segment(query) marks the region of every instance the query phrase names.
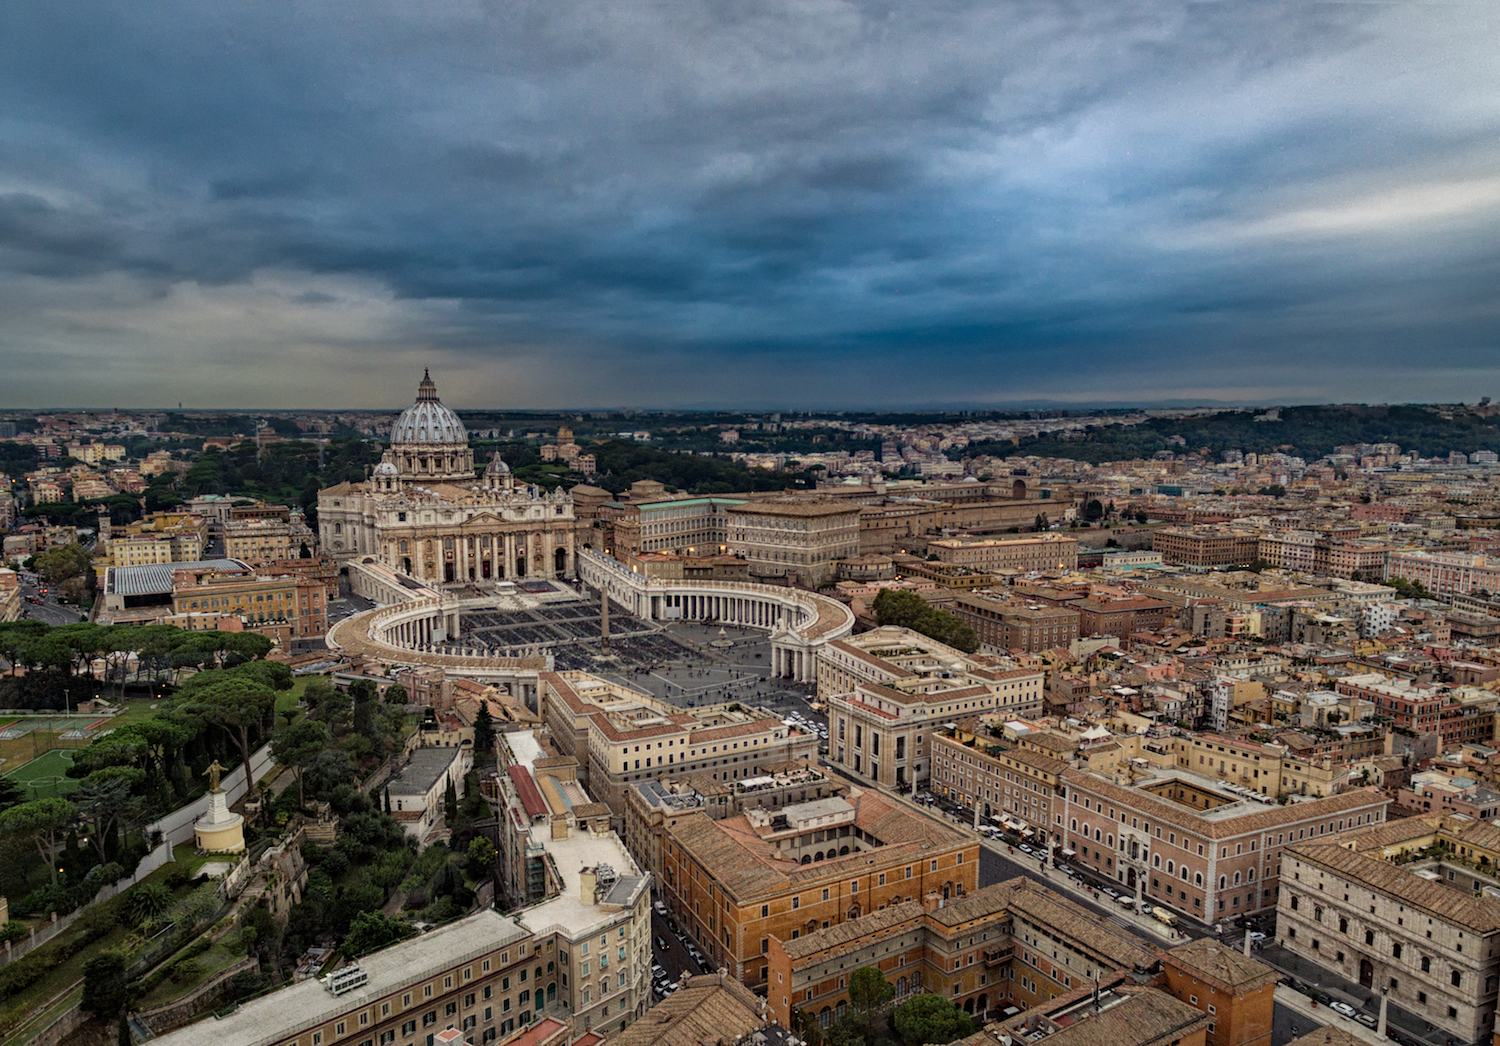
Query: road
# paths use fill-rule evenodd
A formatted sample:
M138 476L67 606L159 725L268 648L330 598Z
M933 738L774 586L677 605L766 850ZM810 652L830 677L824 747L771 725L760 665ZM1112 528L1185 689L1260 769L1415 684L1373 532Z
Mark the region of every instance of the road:
M30 598L40 598L40 584L35 580L25 580L36 576L23 574L21 589L23 600L23 619L34 619L54 626L79 622L84 615L75 607L62 606L55 601L55 594L50 594L39 604L30 603Z

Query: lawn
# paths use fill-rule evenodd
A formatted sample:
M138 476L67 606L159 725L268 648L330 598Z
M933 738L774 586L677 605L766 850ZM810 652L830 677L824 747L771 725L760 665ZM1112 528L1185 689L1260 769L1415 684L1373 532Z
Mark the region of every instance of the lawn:
M7 775L16 781L25 784L31 797L38 798L70 793L78 787L79 781L66 777L66 772L73 760L72 752L60 749L53 749L19 766Z
M238 934L228 934L207 951L187 961L189 968L164 978L159 984L132 1004L135 1010L148 1010L175 1000L189 993L226 968L245 957L243 950L232 947L232 942L238 939Z

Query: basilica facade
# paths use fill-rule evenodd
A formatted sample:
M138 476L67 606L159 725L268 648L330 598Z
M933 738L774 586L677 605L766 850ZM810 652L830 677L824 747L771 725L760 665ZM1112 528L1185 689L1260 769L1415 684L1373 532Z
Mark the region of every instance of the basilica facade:
M571 497L563 490L548 493L532 485L517 484L508 466L496 455L479 478L462 420L440 402L430 374L424 373L414 405L402 413L392 429L391 447L364 483L341 483L319 492L318 522L321 547L341 561L369 557L429 585L573 576L576 572L575 553L581 542Z

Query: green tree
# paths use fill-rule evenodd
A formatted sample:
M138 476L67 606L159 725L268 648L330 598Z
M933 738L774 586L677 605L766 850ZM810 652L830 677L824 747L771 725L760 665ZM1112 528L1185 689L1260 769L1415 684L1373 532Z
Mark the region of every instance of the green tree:
M1104 517L1105 511L1103 504L1097 499L1091 499L1085 504L1083 516L1085 520L1091 522L1096 521Z
M122 1012L128 1000L127 962L124 953L111 949L101 952L86 961L83 966L83 989L81 1003L82 1008L96 1017L114 1017Z
M92 569L92 554L80 544L75 542L48 551L36 557L34 569L51 585L55 586L73 578L83 576Z
M933 608L915 592L895 590L882 590L871 604L880 625L894 625L908 628L969 654L979 648L978 638L971 627L953 614Z
M48 797L21 803L0 814L0 836L29 841L34 845L48 869L52 885L56 887L58 870L54 856L57 849L57 834L72 824L77 814L77 808L72 802L58 797Z
M416 932L408 923L392 919L377 911L367 911L356 914L351 918L349 931L343 942L342 950L347 957L358 957L413 936Z
M497 857L497 853L493 844L486 838L479 836L471 841L468 852L469 870L471 875L478 880L490 875L493 871Z
M893 998L895 990L878 968L863 967L856 970L850 975L848 991L853 1018L867 1024L878 1010Z
M240 751L247 790L253 786L250 765L250 732L274 712L275 694L270 687L254 679L239 675L212 673L214 680L189 692L185 708L216 726L227 734Z
M316 720L304 718L292 724L279 728L272 736L272 751L278 763L292 768L297 782L299 807L305 805L304 772L327 747L331 739L330 732L325 724Z
M476 768L480 765L478 761L482 754L485 761L484 765L489 765L492 759L496 738L493 719L487 701L481 700L474 726L474 749L476 761Z
M912 1044L945 1044L971 1034L974 1030L973 1021L946 997L935 993L923 993L914 996L897 1008L893 1014L892 1025L905 1042Z
M458 801L454 780L450 777L446 781L444 799L445 821L448 826L452 827L457 820L458 810Z

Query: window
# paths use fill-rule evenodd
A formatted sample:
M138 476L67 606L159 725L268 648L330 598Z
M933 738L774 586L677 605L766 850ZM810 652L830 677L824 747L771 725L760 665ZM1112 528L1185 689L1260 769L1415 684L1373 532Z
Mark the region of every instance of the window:
M1401 958L1402 952L1402 946L1399 942L1392 945L1392 956L1397 959Z
M1430 972L1431 966L1431 957L1423 956L1420 961L1420 967L1423 972Z
M1452 970L1450 980L1452 985L1456 987L1461 986L1461 972L1457 970Z

